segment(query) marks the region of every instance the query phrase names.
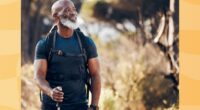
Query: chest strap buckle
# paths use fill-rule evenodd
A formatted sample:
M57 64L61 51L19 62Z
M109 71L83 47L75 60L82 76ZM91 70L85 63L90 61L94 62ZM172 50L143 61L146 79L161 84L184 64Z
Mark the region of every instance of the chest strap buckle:
M57 53L59 56L63 56L64 55L62 51L60 50L59 49Z

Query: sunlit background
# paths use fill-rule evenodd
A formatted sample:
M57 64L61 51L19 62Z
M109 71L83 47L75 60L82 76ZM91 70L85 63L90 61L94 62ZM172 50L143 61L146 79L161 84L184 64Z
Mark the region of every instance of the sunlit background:
M99 106L100 106L100 110L177 110L179 103L179 60L178 62L179 51L178 47L179 43L179 15L178 11L179 5L179 0L152 0L154 1L146 0L71 0L74 2L79 14L78 22L82 31L93 39L97 47L101 64L102 88L102 93ZM33 82L33 67L34 51L37 41L45 37L52 25L52 20L50 11L52 3L56 0L22 0L22 79L22 110L39 110L40 107L39 90Z

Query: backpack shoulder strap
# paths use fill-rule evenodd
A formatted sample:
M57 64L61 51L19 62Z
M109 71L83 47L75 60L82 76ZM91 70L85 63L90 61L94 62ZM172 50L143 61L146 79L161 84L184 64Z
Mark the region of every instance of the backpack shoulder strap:
M87 54L87 49L86 49L88 46L86 39L86 36L82 33L80 29L79 28L75 30L76 35L78 40L81 51L81 52L85 54L84 58L85 56L84 60L85 58L85 60L86 65L88 60L87 57L88 59Z
M46 43L45 52L47 57L48 55L48 59L47 59L49 63L51 61L52 55L52 51L55 47L56 37L56 26L54 26L47 35L46 38Z
M87 37L81 32L79 28L75 30L78 38L80 40L78 40L80 47L81 48L83 53L84 53L84 58L88 73L86 76L86 82L85 82L87 86L86 92L87 94L87 99L89 99L89 93L91 90L91 75L89 74L87 62L88 60L87 54L87 50L86 47L87 49L89 45L88 45L87 41Z

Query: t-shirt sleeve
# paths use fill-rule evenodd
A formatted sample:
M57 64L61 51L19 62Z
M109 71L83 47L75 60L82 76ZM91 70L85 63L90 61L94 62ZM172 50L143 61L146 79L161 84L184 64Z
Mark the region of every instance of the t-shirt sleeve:
M47 55L45 53L45 40L44 39L39 41L38 42L35 49L35 59L47 59Z
M87 48L86 52L87 50L87 55L88 59L98 57L97 49L95 44L93 40L89 37L87 37L87 41L88 45Z

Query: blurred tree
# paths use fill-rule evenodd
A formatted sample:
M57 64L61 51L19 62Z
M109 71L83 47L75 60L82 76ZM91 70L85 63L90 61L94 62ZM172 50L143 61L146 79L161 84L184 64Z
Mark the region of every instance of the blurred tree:
M30 21L29 23L30 19L29 21L30 17L29 13L30 11L30 0L22 0L22 5L21 9L22 7L21 11L22 9L21 20L21 24L22 30L21 28L22 38L22 45L23 45L21 49L22 53L22 62L24 62L24 59L28 59L29 57L28 53L27 53L29 49L29 46L26 44L28 44L29 28L28 28L30 25Z
M178 80L179 68L178 60L179 50L178 48L179 42L178 34L179 30L179 1L177 0L156 0L152 1L142 0L116 0L118 1L113 3L102 1L97 2L94 8L94 14L92 15L98 19L103 20L106 22L114 22L114 24L119 23L119 22L123 24L124 20L129 20L130 22L136 26L136 34L138 42L139 42L138 45L144 45L150 43L156 47L159 47L160 49L168 60L170 64L170 72L163 73L165 79L171 81L173 85L173 89L175 92L176 90L174 99L177 99L179 94L178 90L178 86L179 78ZM145 103L149 103L154 100L148 100L144 98ZM132 36L133 40L135 40L134 33ZM163 88L157 88L157 90L161 90ZM128 32L124 30L124 34ZM150 80L143 80L147 82ZM166 86L166 90L167 88L172 90ZM156 92L152 92L153 94ZM164 81L166 80L161 80Z
M157 45L166 56L168 58L171 65L171 73L175 75L177 77L174 79L178 80L177 74L179 73L178 60L178 34L179 28L178 13L179 1L177 0L155 0L154 2L150 1L142 0L117 0L119 1L114 4L108 3L104 1L101 1L97 2L94 8L94 16L98 18L99 19L104 20L108 22L110 21L121 22L123 23L123 21L128 20L130 21L136 26L137 30L137 35L141 43L138 44L146 44L146 42L154 43L156 47ZM149 25L151 29L146 29ZM165 73L168 74L170 73Z

